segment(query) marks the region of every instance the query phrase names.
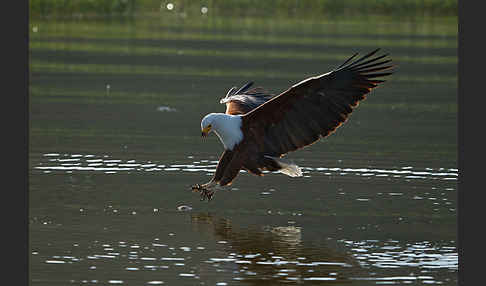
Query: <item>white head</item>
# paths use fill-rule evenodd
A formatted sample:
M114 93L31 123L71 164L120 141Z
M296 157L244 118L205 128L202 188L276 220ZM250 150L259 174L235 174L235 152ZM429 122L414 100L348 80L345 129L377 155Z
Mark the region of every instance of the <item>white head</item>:
M209 114L208 114L203 118L201 122L201 126L202 136L205 137L213 130L213 123L217 117L215 113L211 113Z
M234 145L240 142L243 138L243 134L241 130L241 117L236 115L230 115L222 113L210 113L203 118L201 122L201 126L202 136L205 137L212 131L214 131L221 141L226 149L232 149Z

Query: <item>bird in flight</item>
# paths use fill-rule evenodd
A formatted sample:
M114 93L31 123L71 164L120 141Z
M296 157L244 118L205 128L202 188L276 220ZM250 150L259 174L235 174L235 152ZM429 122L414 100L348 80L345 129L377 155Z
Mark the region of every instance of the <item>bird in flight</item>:
M278 95L267 94L262 88L249 88L253 85L251 81L239 89L233 86L219 102L226 105L226 113L210 113L201 120L202 137L206 137L212 131L218 136L224 147L215 172L209 183L193 185L191 189L196 192L200 192L201 200L212 200L216 189L230 185L242 169L259 176L263 176L263 171L277 171L292 177L303 176L300 167L282 158L289 152L298 150L332 134L341 124L345 123L352 112L373 88L384 82L381 78L392 74L391 59L385 59L388 55L375 56L379 49L377 49L353 61L358 54L353 55L338 67L327 73L308 78L292 86Z

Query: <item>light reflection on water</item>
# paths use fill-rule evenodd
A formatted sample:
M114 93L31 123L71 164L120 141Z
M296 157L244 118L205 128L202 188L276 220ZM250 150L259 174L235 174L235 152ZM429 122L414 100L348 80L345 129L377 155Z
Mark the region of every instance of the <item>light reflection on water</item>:
M188 279L183 282L199 284L212 276L214 284L244 282L259 284L257 280L278 283L301 283L305 281L330 281L360 285L390 283L394 284L401 283L440 284L452 282L450 276L441 281L436 278L437 272L455 273L458 265L458 256L454 241L436 244L426 241L402 242L390 239L385 241L375 240L352 241L344 239L336 240L329 237L318 245L306 242L303 238L306 228L298 226L283 226L243 227L233 224L231 220L206 213L192 213L182 215L189 218L194 232L207 239L192 241L181 232L172 232L164 235L136 240L125 240L122 234L117 241L90 240L63 248L58 255L46 256L38 252L32 252L32 259L39 257L47 268L62 266L65 273L76 270L86 276L80 280L70 279L71 283L91 283L128 284L135 277L146 277L145 284L166 284L179 283L181 279ZM98 277L107 270L111 278L104 280Z
M418 267L424 273L431 269L439 269L458 270L458 254L456 248L448 245L435 245L428 241L424 241L404 244L402 242L393 240L381 241L372 240L358 241L352 241L342 240L347 246L351 247L353 257L358 260L361 266L366 267L390 268L413 267Z
M104 205L101 218L93 210L86 212L81 208L79 214L102 222L106 238L81 241L72 237L51 239L46 240L54 244L61 241L72 243L55 249L38 246L31 249L31 261L36 268L35 273L63 272L68 274L57 276L60 282L75 284L129 284L142 281L147 285L201 284L222 285L272 283L340 283L358 285L393 284L454 284L457 278L458 255L455 241L440 242L393 240L354 240L324 235L317 244L307 237L317 229L301 225L299 217L307 221L310 217L299 212L280 210L274 212L293 219L285 225L259 222L250 224L233 223L233 219L195 211L196 207L174 208L172 213L162 209L154 209L150 212L141 207L128 210ZM84 174L95 173L154 172L153 168L159 168L158 172L183 172L189 169L211 174L215 167L215 161L207 160L192 161L188 164L115 159L107 155L58 154L50 153L39 157L34 169L41 171L36 175L45 177L69 171ZM438 169L417 170L407 167L394 169L367 169L366 174L374 170L385 171L399 175L420 173L420 180L432 182L444 178L443 173L448 173L447 178L457 178L457 169ZM58 228L62 231L63 223L38 219L31 223L31 232L41 234L47 229L51 232ZM143 232L136 238L128 238L124 229L130 230L138 224L140 228L157 230L154 236ZM442 197L427 192L412 196L414 200L421 200L437 204L441 203ZM326 168L334 177L344 173L360 177L359 169L341 168ZM382 192L379 196L399 199L407 195L402 192ZM305 168L311 176L323 174L321 170ZM66 222L66 227L81 228L73 223ZM376 199L358 198L357 201L369 202ZM384 228L383 224L376 221L377 229ZM70 273L77 273L76 277L66 278ZM338 224L345 227L345 223L337 218ZM120 233L114 232L109 229L122 229ZM187 230L188 218L191 229ZM39 281L50 281L37 277ZM268 193L272 194L275 190L270 189ZM405 180L404 176L396 180ZM112 168L109 172L104 168Z
M113 159L109 155L77 154L69 154L47 153L42 156L46 159L33 168L46 172L59 171L71 172L76 171L83 171L102 172L108 174L112 174L120 172L169 172L173 171L214 173L217 166L218 161L210 160L202 160L194 161L184 164L175 164L168 162L141 162L134 160L127 160ZM412 179L443 180L448 180L457 181L458 175L458 169L452 168L433 168L415 169L411 166L407 166L394 169L366 168L319 167L310 167L300 166L303 170L304 176L309 177L316 175L338 175L342 176L347 175L352 175L366 177L382 177Z

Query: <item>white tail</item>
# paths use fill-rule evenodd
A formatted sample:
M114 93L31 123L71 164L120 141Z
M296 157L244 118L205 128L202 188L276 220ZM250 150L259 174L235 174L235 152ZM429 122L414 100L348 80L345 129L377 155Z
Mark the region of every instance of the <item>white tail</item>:
M287 175L291 177L300 177L303 175L300 167L288 160L283 159L269 156L265 156L265 157L273 159L282 169L278 170L280 172Z

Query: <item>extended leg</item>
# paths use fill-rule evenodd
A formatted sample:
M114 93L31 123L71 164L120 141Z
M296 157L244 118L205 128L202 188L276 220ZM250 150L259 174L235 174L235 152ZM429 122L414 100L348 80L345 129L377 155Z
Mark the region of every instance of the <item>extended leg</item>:
M234 151L229 150L225 150L220 158L214 175L210 182L200 185L199 184L193 185L191 189L195 192L200 192L201 198L203 201L207 199L209 201L213 198L216 190L220 189L220 186L224 186L229 185L234 178L238 173L241 167L241 158L236 161L234 159ZM232 165L236 164L236 166L231 167Z

